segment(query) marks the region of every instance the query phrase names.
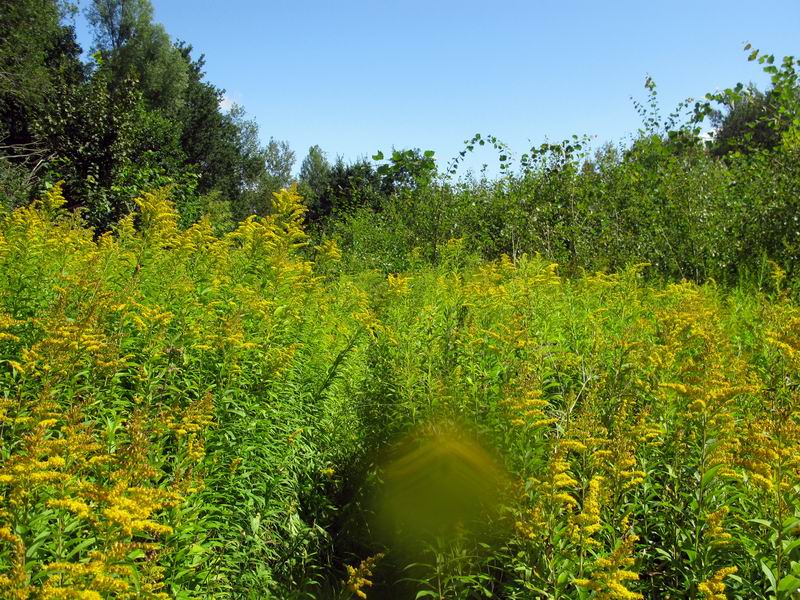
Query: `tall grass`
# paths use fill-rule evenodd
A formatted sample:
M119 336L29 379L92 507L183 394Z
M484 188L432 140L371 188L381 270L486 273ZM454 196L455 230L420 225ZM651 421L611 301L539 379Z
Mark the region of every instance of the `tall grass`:
M274 215L249 219L221 236L207 218L183 231L165 190L139 198L137 211L98 239L67 211L57 185L40 202L2 217L0 232L0 591L7 598L279 598L308 597L789 598L800 585L800 311L784 293L779 268L760 291L689 283L653 284L643 264L611 274L580 272L566 278L556 263L522 253L488 263L470 257L458 239L439 243L437 265L413 260L401 274L349 267L334 241L314 247L302 228L304 207L293 189L276 194ZM445 537L416 532L409 521L435 501L417 481L433 481L443 466L459 474L457 490L499 489L479 526L462 521ZM385 536L375 526L381 495L414 491Z

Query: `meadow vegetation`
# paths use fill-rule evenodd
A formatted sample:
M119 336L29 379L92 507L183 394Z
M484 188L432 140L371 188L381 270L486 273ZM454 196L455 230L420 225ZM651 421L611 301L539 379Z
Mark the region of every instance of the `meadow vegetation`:
M439 262L388 275L371 268L348 274L335 241L312 246L303 229L304 206L293 189L276 194L273 215L250 218L220 237L207 217L183 231L165 192L146 194L138 202L139 211L99 238L68 210L57 185L40 201L7 215L0 228L3 389L0 535L3 597L364 597L396 597L400 590L423 597L787 597L798 585L800 450L800 312L783 287L785 274L775 264L764 289L724 288L714 283L652 283L645 263L610 274L562 275L560 265L537 256L482 261L455 239L442 246ZM418 549L416 566L403 565L371 536L368 495L382 480L378 457L399 435L414 430L421 441L445 428L457 423L466 449L455 461L482 476L474 458L478 442L494 453L509 482L492 527L500 536L455 535ZM411 463L412 477L438 466L424 457Z
M797 598L800 586L800 99L796 60L746 50L771 78L768 91L741 84L661 115L655 82L646 79L646 100L636 103L643 127L629 142L597 148L585 137L543 144L518 157L492 134L475 135L449 165L437 164L433 152L407 149L348 164L311 147L295 182L289 145L273 140L264 147L241 109L220 109L222 91L206 81L189 45L171 42L147 1L90 3L97 51L86 65L59 2L22 0L0 18L0 390L0 597L12 599L197 598L404 598L703 599ZM480 146L496 149L501 173L493 178L461 173L463 158Z

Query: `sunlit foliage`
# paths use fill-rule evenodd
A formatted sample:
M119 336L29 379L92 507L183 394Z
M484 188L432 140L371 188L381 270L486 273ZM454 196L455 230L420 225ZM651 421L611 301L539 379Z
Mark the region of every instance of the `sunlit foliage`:
M800 584L800 391L800 311L782 291L780 268L766 291L724 290L711 283L648 284L646 264L614 274L584 273L567 279L556 264L526 255L485 263L469 257L458 239L441 247L441 263L387 276L375 270L349 274L337 267L343 253L332 238L316 246L303 230L304 206L294 188L276 193L272 215L250 217L229 233L218 233L207 217L184 230L166 189L136 199L137 210L99 238L66 209L60 186L54 186L40 201L4 216L0 228L0 585L8 598L203 597L421 597L472 598L788 597ZM376 536L372 528L375 492L391 495L400 468L403 494L425 496L425 477L438 495L424 504L442 512L441 497L456 503L493 485L491 512L454 511L447 535ZM399 463L393 448L411 435L420 439ZM413 559L393 542L418 537ZM484 519L479 528L464 520Z

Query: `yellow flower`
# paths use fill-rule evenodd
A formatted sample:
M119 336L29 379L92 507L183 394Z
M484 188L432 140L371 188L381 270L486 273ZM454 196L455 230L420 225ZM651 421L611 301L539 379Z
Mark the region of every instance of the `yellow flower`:
M88 518L90 514L90 508L86 503L81 500L70 498L64 498L60 499L53 499L48 501L47 505L52 508L58 508L66 510L84 519Z
M361 561L358 567L347 565L348 578L346 582L347 589L354 593L359 598L366 600L367 596L364 588L372 586L372 581L369 579L372 575L372 570L376 564L384 555L380 553Z
M707 515L703 536L709 540L712 545L720 546L729 544L733 536L724 530L723 526L723 522L730 510L726 505L721 508Z
M709 579L699 584L698 589L704 598L708 600L727 600L725 592L726 586L723 581L727 577L737 572L738 568L734 566L720 569Z
M601 521L600 517L602 493L603 477L596 474L590 481L588 491L584 499L583 508L581 512L574 520L575 529L573 532L573 537L578 544L582 544L588 546L595 546L600 544L591 537L601 529Z
M407 276L403 276L399 274L389 274L387 277L388 286L391 291L399 295L406 295L409 291L409 283L412 279Z
M634 535L627 535L620 544L609 556L598 558L590 568L590 576L586 578L573 579L573 583L577 586L587 588L596 592L595 598L599 600L643 600L643 595L627 588L628 582L639 580L639 575L629 569L636 562L631 556L635 542L639 539Z

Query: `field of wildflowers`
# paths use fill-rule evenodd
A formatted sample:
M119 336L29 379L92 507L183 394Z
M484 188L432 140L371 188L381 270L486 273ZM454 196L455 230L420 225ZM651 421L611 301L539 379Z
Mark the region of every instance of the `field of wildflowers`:
M448 242L436 267L421 263L406 274L347 269L335 241L312 242L303 229L304 204L293 189L276 193L274 214L247 219L231 232L221 234L207 218L182 231L166 190L139 198L138 211L98 238L67 210L58 185L39 201L0 220L0 597L5 598L588 598L793 598L800 580L800 311L782 290L782 272L776 266L769 290L723 289L712 284L658 283L641 264L615 274L560 275L558 266L533 256L485 263L468 256L458 239ZM452 527L426 536L413 526L441 513L435 498L452 497ZM393 505L391 526L375 524L382 505ZM437 487L443 469L455 475Z

